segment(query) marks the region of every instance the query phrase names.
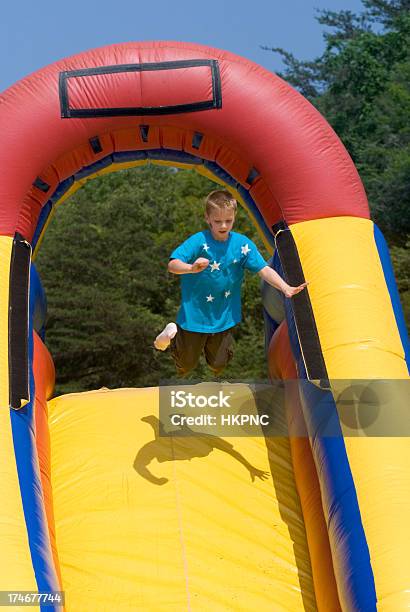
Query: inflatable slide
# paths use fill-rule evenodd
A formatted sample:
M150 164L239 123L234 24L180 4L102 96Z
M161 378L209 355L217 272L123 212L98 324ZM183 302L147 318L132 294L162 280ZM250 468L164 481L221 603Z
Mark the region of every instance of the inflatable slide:
M0 470L2 497L0 512L1 605L73 611L153 610L400 611L410 605L409 539L410 456L403 385L408 383L409 344L386 243L379 229L372 223L361 179L341 142L320 114L282 79L242 57L200 45L160 41L114 45L82 53L46 67L15 84L1 95L0 120L3 146L0 151ZM263 287L267 360L271 381L294 381L285 388L284 434L229 437L214 435L162 436L158 388L101 390L52 398L55 374L53 360L45 344L45 293L33 263L55 209L87 181L105 173L150 163L192 168L230 189L250 216L272 257L270 264L294 286L309 280L308 290L285 302L272 288ZM403 428L361 422L355 427L341 418L333 383L344 380L388 382L389 415L402 404ZM252 388L239 382L231 387L252 403Z

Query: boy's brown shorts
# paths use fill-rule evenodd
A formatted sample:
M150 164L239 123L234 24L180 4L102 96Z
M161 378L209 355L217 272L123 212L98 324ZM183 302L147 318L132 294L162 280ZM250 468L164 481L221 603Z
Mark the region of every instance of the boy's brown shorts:
M171 341L170 350L177 369L178 375L183 376L196 367L199 361L200 356L203 351L207 363L212 370L217 375L223 370L233 357L233 350L234 338L232 333L234 326L222 332L212 333L192 332L183 329L177 324L177 333Z

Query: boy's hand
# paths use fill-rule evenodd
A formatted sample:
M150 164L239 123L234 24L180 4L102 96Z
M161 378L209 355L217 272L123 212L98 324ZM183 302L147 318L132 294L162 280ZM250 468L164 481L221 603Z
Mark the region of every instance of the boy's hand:
M197 273L203 271L209 264L209 260L205 258L200 257L192 264L191 271L193 273Z
M291 286L287 284L283 278L273 269L266 265L258 272L259 276L265 281L272 286L279 290L288 298L292 297L303 290L303 289L310 283L306 282L296 287Z
M290 286L289 285L285 288L283 292L286 297L290 298L302 291L308 284L307 282L304 283L296 287Z

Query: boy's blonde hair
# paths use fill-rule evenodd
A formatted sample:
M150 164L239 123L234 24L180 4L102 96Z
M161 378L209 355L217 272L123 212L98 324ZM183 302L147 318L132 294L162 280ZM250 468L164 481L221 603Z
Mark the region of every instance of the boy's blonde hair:
M214 190L206 196L205 205L205 209L208 216L211 212L211 211L223 208L232 208L235 215L237 208L237 202L235 198L226 190Z

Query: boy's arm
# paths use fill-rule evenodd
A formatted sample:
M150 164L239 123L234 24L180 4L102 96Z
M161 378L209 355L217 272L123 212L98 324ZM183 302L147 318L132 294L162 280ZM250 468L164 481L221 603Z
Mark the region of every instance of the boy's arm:
M308 284L307 282L295 287L288 285L282 277L274 270L268 266L265 266L258 272L259 276L269 284L278 289L287 297L290 298L292 297L304 289Z
M168 264L168 271L174 274L183 274L196 273L200 272L206 268L209 264L209 260L205 258L199 258L192 264L186 263L179 259L171 259Z

